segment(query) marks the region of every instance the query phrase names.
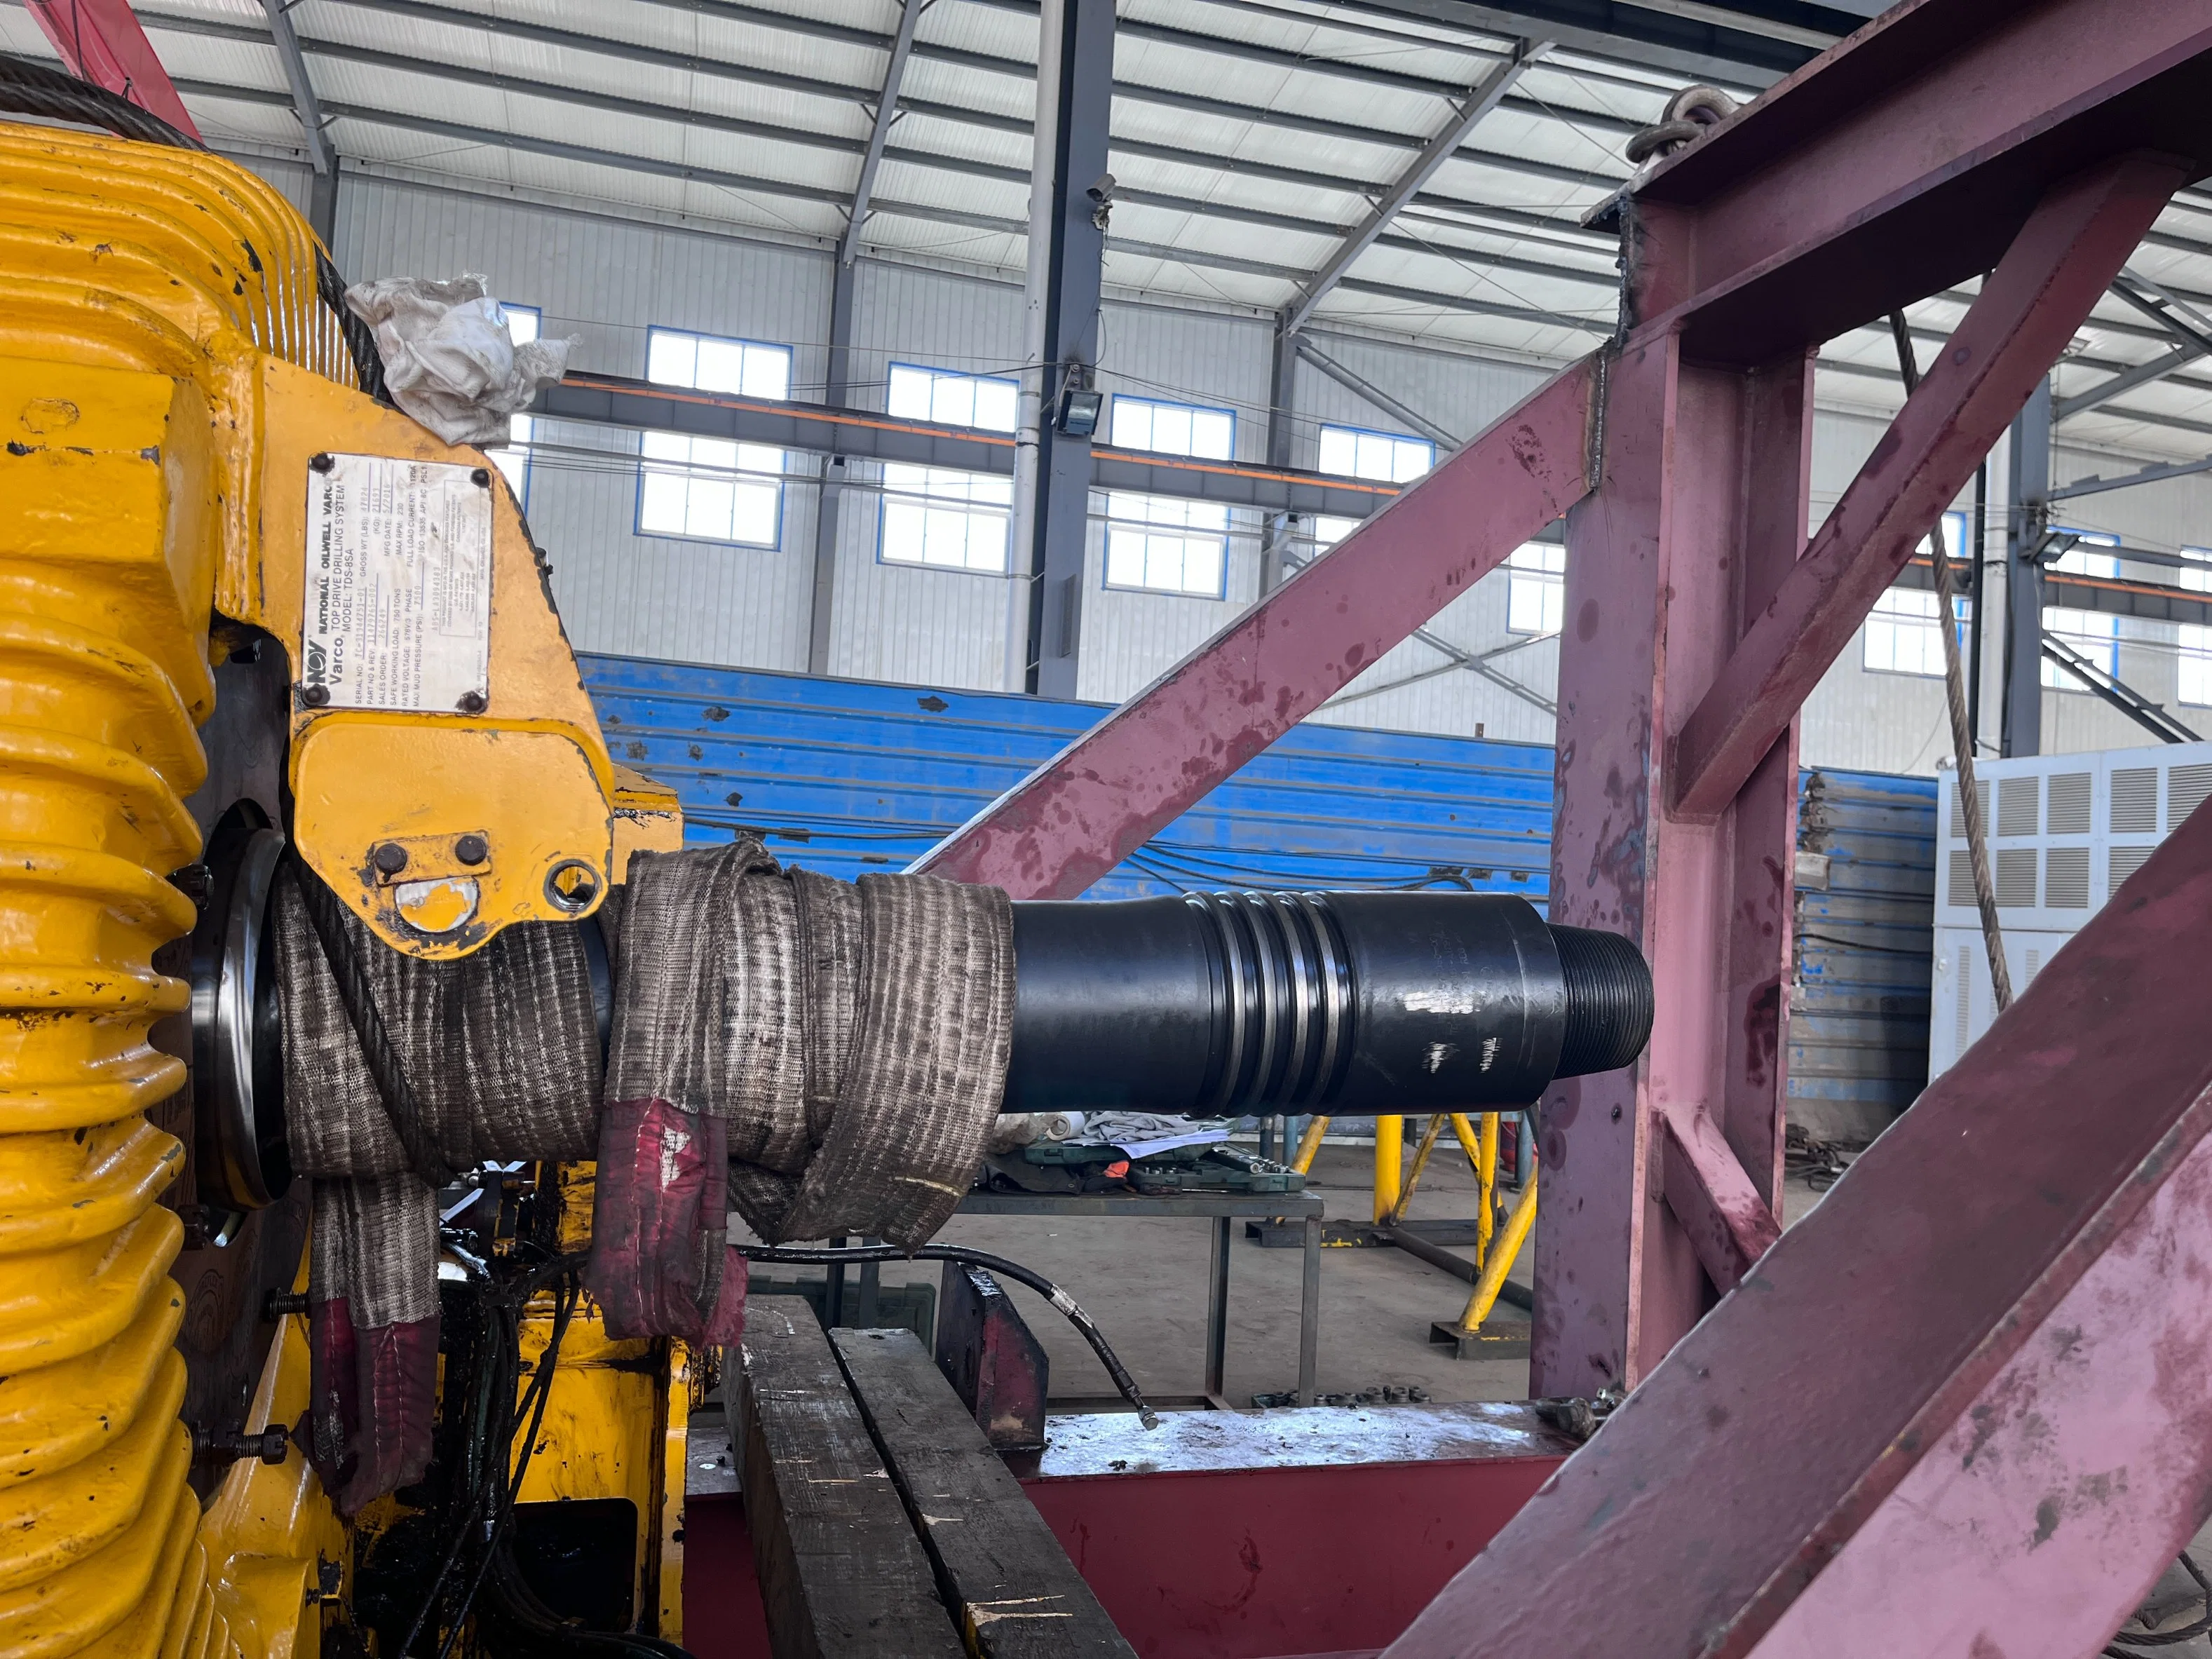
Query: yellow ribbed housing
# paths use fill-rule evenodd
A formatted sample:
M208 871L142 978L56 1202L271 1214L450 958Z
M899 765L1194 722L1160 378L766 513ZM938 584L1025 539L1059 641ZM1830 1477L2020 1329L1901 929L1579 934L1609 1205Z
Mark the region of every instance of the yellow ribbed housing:
M173 1346L183 1298L167 1274L182 1237L177 1217L155 1202L181 1168L182 1148L142 1115L182 1085L182 1066L148 1046L151 1022L186 1006L185 986L153 971L153 951L191 928L194 908L165 878L198 856L200 836L183 803L206 770L196 730L214 704L207 636L217 569L245 562L255 496L257 359L266 352L335 379L350 379L341 335L315 294L313 236L283 198L241 168L204 155L0 124L0 1656L224 1656L239 1652L211 1588L179 1409L185 1368Z

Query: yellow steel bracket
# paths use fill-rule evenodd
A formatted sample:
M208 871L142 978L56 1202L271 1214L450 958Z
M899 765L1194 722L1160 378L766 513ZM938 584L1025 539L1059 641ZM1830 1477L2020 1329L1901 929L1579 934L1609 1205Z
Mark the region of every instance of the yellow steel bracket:
M446 445L408 416L294 364L264 356L258 363L261 442L255 557L226 563L216 585L216 611L275 635L287 652L293 674L289 772L300 855L380 938L404 952L439 960L465 955L514 921L574 920L596 909L614 879L617 817L648 784L617 775L550 595L550 568L531 541L503 477L479 451Z

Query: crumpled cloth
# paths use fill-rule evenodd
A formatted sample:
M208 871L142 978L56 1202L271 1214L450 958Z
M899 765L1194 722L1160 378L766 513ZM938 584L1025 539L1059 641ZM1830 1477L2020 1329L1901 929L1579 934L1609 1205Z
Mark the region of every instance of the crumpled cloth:
M586 1279L613 1336L676 1335L697 1344L732 1341L742 1320L743 1264L727 1252L724 1218L708 1200L711 1176L695 1165L719 1143L727 1152L727 1200L765 1242L869 1234L911 1249L935 1233L969 1188L999 1113L1011 1041L1014 980L1011 905L1003 891L923 877L867 875L850 884L805 871L782 872L757 839L743 836L727 847L635 855L629 871L595 1197L592 1258Z
M438 1196L413 1170L369 1070L292 871L274 891L276 958L283 1011L284 1085L289 1154L296 1173L315 1179L309 1297L313 1391L310 1456L343 1515L422 1476L431 1458L440 1332ZM389 949L347 909L340 921L432 1135L447 1164L457 1170L486 1160L589 1158L598 1143L600 1061L587 957L574 924L533 923L508 927L474 954L454 962L426 962Z
M354 285L344 293L348 306L373 328L384 366L386 386L398 406L447 443L484 446L510 441L510 417L530 404L540 386L562 378L574 337L514 343L504 312L480 275L464 275L456 278L388 277Z

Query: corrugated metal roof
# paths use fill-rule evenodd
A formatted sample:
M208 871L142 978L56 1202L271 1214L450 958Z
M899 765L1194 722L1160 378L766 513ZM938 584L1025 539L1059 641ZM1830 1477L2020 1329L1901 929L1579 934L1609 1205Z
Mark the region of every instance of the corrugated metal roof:
M358 157L721 224L829 239L841 232L901 8L896 0L300 0L291 13L341 150ZM1116 208L1109 280L1128 289L1282 307L1513 44L1504 34L1425 17L1409 0L1120 0L1113 166L1127 191L1155 198ZM1691 78L1683 53L1566 31L1407 210L1322 302L1318 318L1559 360L1582 352L1610 319L1611 251L1577 231L1577 216L1628 176L1624 140ZM935 0L922 15L866 243L1005 268L1021 262L1037 21L1034 0ZM256 0L153 0L138 12L211 138L297 145L288 90ZM2212 430L2212 370L2183 371L2075 419L2069 434L2153 455L2194 456ZM2137 255L2136 268L2212 310L2212 196L2185 192ZM2108 300L2058 374L2062 397L2166 353L2171 343L2148 319ZM1867 329L1830 343L1822 397L1883 410L1898 403L1893 357L1883 331ZM1717 67L1723 82L1747 95L1806 50L1747 12L1729 32L1680 27L1767 70ZM15 52L52 55L25 11L0 7L0 42ZM1959 312L1941 298L1914 308L1916 324L1940 335ZM1461 233L1450 220L1509 218L1500 234ZM1847 15L1815 5L1803 12L1846 27Z

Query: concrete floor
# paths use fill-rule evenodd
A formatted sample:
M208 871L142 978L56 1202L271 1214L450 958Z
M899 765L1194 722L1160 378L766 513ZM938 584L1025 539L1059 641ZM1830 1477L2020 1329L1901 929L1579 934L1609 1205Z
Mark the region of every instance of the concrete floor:
M939 1238L988 1250L1027 1265L1058 1282L1091 1314L1147 1395L1194 1395L1202 1388L1210 1221L955 1217ZM1431 1322L1458 1316L1469 1288L1459 1279L1394 1249L1330 1249L1323 1250L1319 1391L1349 1394L1373 1385L1419 1384L1437 1401L1518 1400L1528 1397L1526 1360L1459 1361L1427 1340ZM1238 1222L1231 1267L1226 1398L1243 1407L1254 1393L1287 1391L1296 1386L1301 1253L1246 1241ZM1053 1395L1109 1395L1112 1384L1082 1338L1038 1296L1017 1285L1010 1288L1050 1357ZM1329 1219L1366 1219L1371 1212L1372 1152L1367 1146L1324 1146L1316 1164L1310 1188L1327 1200ZM1472 1216L1475 1182L1465 1159L1449 1141L1439 1148L1415 1195L1414 1218ZM939 1278L935 1263L884 1268L885 1285ZM1492 1326L1526 1325L1527 1314L1501 1302L1492 1316ZM1785 1206L1792 1221L1818 1199L1797 1184ZM1508 1277L1528 1284L1526 1250Z

